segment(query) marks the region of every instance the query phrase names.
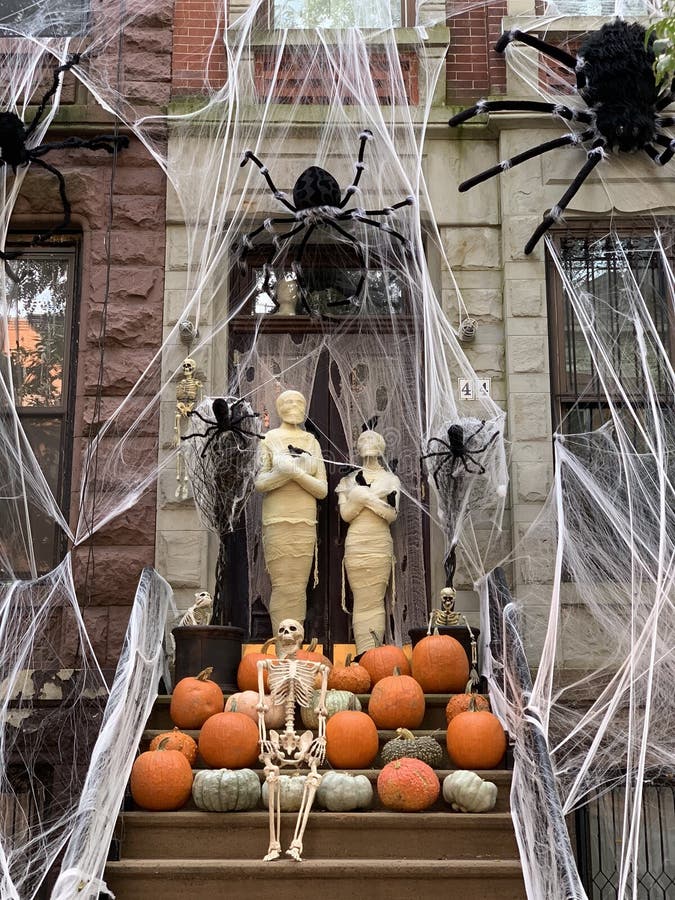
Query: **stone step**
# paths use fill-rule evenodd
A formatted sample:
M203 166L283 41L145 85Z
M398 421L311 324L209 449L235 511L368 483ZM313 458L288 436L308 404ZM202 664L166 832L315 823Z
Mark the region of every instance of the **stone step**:
M171 860L151 859L108 863L104 877L107 885L119 900L185 900L192 897L201 900L249 900L253 896L260 900L295 900L299 897L320 896L322 900L343 900L350 896L366 896L371 900L411 900L422 897L426 900L445 900L449 897L459 897L463 900L526 900L521 868L518 860L369 860L305 860L300 863L284 859L268 863L249 860L214 861L179 858Z
M519 859L510 813L465 814L454 812L401 813L380 811L341 813L314 810L309 817L304 841L305 857L312 860L393 859ZM225 859L260 860L266 851L269 841L269 818L267 810L232 813L212 813L185 810L171 813L124 812L118 823L118 836L122 838L121 855L123 859L174 859L178 853L191 859ZM298 813L283 813L281 817L281 840L284 847L290 844L297 820Z
M425 694L426 706L425 717L421 727L428 730L439 729L445 730L447 726L445 715L445 708L451 695L447 694ZM170 695L160 695L156 700L147 724L148 729L169 730L174 727L169 714L170 703L171 699ZM367 711L369 694L358 694L358 698L364 711ZM298 726L302 727L300 721Z
M440 767L448 769L456 768L452 765L446 749L446 738L445 731L416 729L414 733L418 736L432 736L437 740L441 747L443 753ZM141 750L147 750L152 739L162 733L162 730L152 729L147 729L142 733L141 744ZM384 743L397 737L396 731L378 729L380 748ZM508 751L496 768L500 770L510 768ZM184 729L184 732L198 742L199 736L199 730ZM382 768L383 762L379 752L373 764L375 768ZM208 768L199 755L195 768ZM257 762L251 768L261 768L261 763Z

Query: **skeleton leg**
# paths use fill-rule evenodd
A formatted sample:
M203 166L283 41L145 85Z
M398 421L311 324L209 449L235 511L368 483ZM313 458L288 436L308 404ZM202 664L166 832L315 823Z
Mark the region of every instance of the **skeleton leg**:
M264 770L268 789L268 802L270 837L270 841L267 854L263 857L263 861L271 861L279 858L281 854L280 833L280 794L279 767L272 764L269 757L266 757Z
M307 777L304 790L293 839L289 848L285 853L297 861L301 861L303 848L303 838L309 816L317 789L322 779L321 775L317 770L315 764L312 764L311 770Z

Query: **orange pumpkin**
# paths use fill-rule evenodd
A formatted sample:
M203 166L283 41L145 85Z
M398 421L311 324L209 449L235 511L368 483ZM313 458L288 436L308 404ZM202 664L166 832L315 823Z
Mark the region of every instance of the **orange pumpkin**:
M315 637L306 649L301 649L297 651L295 658L324 664L331 670L333 667L333 663L321 653L317 652L315 648L317 647L318 641Z
M332 690L345 690L354 693L365 693L370 690L371 682L370 675L366 669L358 663L352 662L352 657L350 653L346 658L344 666L334 666L328 677L328 687Z
M335 769L357 769L369 767L377 755L379 747L379 739L377 729L373 721L367 714L357 711L344 710L336 713L326 721L326 758Z
M138 806L148 811L165 811L181 809L191 796L193 777L191 765L180 750L166 749L166 744L162 741L158 749L146 751L138 756L133 765L130 780L130 786L133 799Z
M421 760L409 758L402 758L392 761L383 767L377 779L377 791L382 804L389 809L404 811L420 811L429 808L438 798L440 791L440 782L432 768Z
M423 721L425 710L425 700L422 688L410 675L394 674L383 678L374 685L368 704L368 713L378 728L389 729L403 728L414 729L419 727Z
M223 710L224 704L224 695L219 685L209 679L213 668L207 668L194 677L185 677L175 685L170 704L170 716L175 725L181 728L197 729L211 716Z
M258 758L258 730L251 718L241 712L221 712L209 718L202 727L199 738L199 753L209 767L214 768L240 769L252 765Z
M499 720L490 712L477 709L473 697L468 710L455 716L449 723L446 736L447 750L454 764L460 769L479 770L492 769L501 762L506 749L506 735Z
M259 660L264 660L274 658L267 653L267 649L274 641L268 640L263 646L261 652L253 652L247 653L243 656L238 668L237 675L237 684L240 691L258 691L258 677L257 664ZM269 690L268 677L266 670L263 674L264 687L266 694Z
M259 696L257 691L244 691L230 695L225 704L225 712L240 712L252 719L257 727L258 719L258 704ZM279 728L285 723L285 710L283 705L273 705L270 695L265 695L265 703L266 709L264 718L267 728Z
M403 675L410 675L411 670L408 659L402 648L392 645L381 645L365 651L359 662L368 672L373 686L384 677L391 676L397 667Z
M426 693L443 693L458 692L464 689L469 676L469 662L463 647L456 639L448 635L432 634L425 637L416 644L412 651L412 667L413 675Z
M451 697L447 704L445 709L446 719L448 723L457 715L468 710L472 698L475 699L476 710L490 710L489 702L487 698L479 694L474 694L468 693L455 694Z
M158 749L160 744L166 739L166 743L162 746L167 750L176 750L182 753L188 761L191 767L194 765L197 755L197 745L192 737L180 731L178 727L174 727L173 731L161 733L152 740L149 746L150 751Z

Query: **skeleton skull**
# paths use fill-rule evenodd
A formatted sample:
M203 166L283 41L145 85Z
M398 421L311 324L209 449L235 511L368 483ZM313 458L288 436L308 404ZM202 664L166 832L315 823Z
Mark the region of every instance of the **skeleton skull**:
M441 591L441 607L444 613L454 612L454 608L456 593L454 589L445 587Z
M201 591L194 594L195 600L194 608L201 608L206 606L210 606L214 603L211 594L207 591Z
M277 657L281 659L293 655L296 651L300 649L304 640L304 628L297 620L291 619L284 619L280 623L275 641L276 651Z
M183 373L185 377L193 377L196 370L196 364L194 360L188 357L183 361L182 365Z

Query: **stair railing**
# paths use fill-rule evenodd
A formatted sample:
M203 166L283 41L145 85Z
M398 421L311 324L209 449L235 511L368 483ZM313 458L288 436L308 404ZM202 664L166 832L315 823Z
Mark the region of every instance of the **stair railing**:
M515 742L514 753L514 770L511 793L511 807L528 897L534 900L587 900L587 895L581 882L559 796L548 745L546 730L537 712L529 706L533 685L532 678L521 635L519 611L509 591L503 570L497 567L487 576L484 600L487 604L487 633L483 647L484 666L488 675L491 697L495 691L496 711L504 714Z

